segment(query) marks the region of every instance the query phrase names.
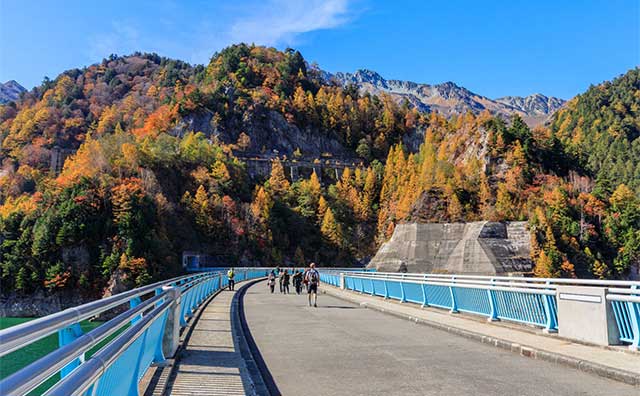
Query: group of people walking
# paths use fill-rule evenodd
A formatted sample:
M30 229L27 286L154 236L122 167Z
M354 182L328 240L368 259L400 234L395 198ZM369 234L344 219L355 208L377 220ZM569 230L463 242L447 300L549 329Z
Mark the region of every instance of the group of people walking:
M320 275L316 268L315 263L311 263L308 269L304 271L292 269L290 273L289 270L277 268L271 271L267 280L267 284L271 292L274 294L276 282L278 280L280 293L285 294L290 294L289 287L292 281L296 294L300 295L303 291L303 285L305 285L307 290L309 306L317 307L317 296L318 286L320 279ZM230 291L234 291L235 281L235 270L231 268L227 271L228 287Z
M272 294L275 290L276 280L279 284L279 289L281 294L290 294L289 286L292 282L297 295L302 294L303 285L306 285L309 302L309 306L317 307L317 291L320 278L319 273L316 269L315 263L311 263L308 269L305 271L292 269L290 274L289 270L277 268L270 273L268 277L267 284Z

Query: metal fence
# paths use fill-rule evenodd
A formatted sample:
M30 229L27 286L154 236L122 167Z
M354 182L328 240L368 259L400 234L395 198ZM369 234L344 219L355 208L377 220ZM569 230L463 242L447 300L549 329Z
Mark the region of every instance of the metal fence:
M613 311L621 343L629 343L632 349L637 349L640 343L640 282L563 279L500 277L461 275L384 273L380 272L355 272L321 271L321 281L339 287L381 297L428 306L447 309L454 313L460 311L485 316L490 320L502 319L541 327L550 332L558 331L558 321L556 289L558 285L597 286L606 288L606 298Z
M72 308L0 331L0 357L22 348L51 334L58 334L59 348L2 380L0 386L3 395L25 395L50 378L59 374L60 379L52 387L45 391L44 395L138 395L138 383L151 365L163 362L166 357L173 356L178 346L180 330L203 302L215 292L229 285L225 271L199 273L177 278L134 289L117 295ZM84 335L80 326L80 322L128 304L129 308ZM237 268L235 272L235 281L242 281L266 276L271 269L257 268ZM99 348L90 358L87 352Z

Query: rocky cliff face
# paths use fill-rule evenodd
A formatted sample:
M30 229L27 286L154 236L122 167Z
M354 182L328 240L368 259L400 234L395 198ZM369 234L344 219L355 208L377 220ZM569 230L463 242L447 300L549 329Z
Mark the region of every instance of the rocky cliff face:
M564 100L539 94L535 94L525 97L506 97L493 100L470 91L451 82L432 85L399 80L387 80L374 71L366 70L359 70L354 73L339 73L327 76L342 85L355 84L363 91L375 94L386 93L400 101L406 99L414 106L423 111L437 111L447 116L471 111L477 114L485 110L507 117L513 114L518 114L531 126L537 125L546 121L548 117L564 104Z
M533 264L530 259L530 245L529 234L526 228L526 222L516 222L502 223L481 221L466 223L429 223L425 224L413 223L397 225L390 240L382 245L376 255L369 264L369 268L375 268L380 271L398 272L467 274L498 275L531 272Z
M325 154L330 154L332 158L349 159L356 158L355 153L345 147L331 132L314 129L309 127L301 128L294 124L287 121L281 113L264 109L256 109L243 115L241 119L236 120L223 127L217 127L211 124L212 117L211 113L195 114L184 117L181 122L173 129L172 134L180 136L189 131L200 131L209 137L215 138L226 144L235 144L243 132L250 138L249 146L236 153L240 156L251 156L265 154L271 155L275 154L291 158L296 149L300 150L304 158L311 159L319 158Z
M14 80L11 80L4 83L0 83L0 104L4 104L13 101L17 100L20 96L21 93L27 90Z

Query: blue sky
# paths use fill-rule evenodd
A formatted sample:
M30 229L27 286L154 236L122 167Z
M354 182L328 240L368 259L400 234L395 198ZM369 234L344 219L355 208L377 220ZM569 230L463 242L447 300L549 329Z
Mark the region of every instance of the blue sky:
M283 49L289 46L299 49L308 61L317 61L323 69L333 72L369 68L386 77L426 83L453 81L478 93L492 98L509 95L526 95L537 92L567 98L583 91L590 85L612 78L640 64L640 2L636 0L534 1L465 1L287 0L184 1L164 0L56 1L0 0L0 81L14 79L30 89L46 75L53 78L66 69L93 64L112 53L127 54L137 50L153 52L194 63L206 63L214 52L232 43L242 41L273 46Z

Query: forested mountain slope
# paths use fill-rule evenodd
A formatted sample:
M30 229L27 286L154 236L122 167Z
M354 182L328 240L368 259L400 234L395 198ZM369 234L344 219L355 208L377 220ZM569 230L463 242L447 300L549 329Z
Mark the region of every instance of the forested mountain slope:
M0 107L0 285L4 292L30 293L39 289L57 290L74 288L94 297L117 279L129 285L141 284L179 272L181 252L187 250L202 252L238 265L272 265L316 261L323 265L349 265L372 255L398 221L446 221L530 219L538 275L625 277L639 258L638 196L623 184L593 182L598 170L588 164L587 149L570 139L577 132L573 126L559 127L574 107L559 115L551 128L530 129L517 115L507 122L486 112L448 116L421 112L404 101L400 103L381 92L379 96L325 81L320 70L310 66L297 51L235 44L215 55L207 66L195 66L149 54L113 57L83 69L70 70L24 94L21 100ZM241 158L276 154L281 157L320 164L328 158L356 159L364 165L346 170L336 180L307 177L291 181L280 162L275 161L267 179L251 179ZM71 153L59 175L51 170L51 156L62 150ZM624 179L633 187L635 178Z
M551 128L571 153L577 156L588 170L596 177L599 186L610 189L622 181L634 189L636 193L640 193L640 69L636 68L610 82L591 87L588 91L576 97L554 116Z

